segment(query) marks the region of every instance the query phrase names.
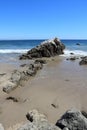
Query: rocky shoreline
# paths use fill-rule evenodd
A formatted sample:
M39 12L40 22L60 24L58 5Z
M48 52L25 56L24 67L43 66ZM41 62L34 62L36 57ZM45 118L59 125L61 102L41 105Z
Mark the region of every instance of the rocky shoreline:
M61 42L58 38L54 38L54 39L46 41L45 41L38 46L37 46L29 51L25 54L21 55L19 59L22 60L31 59L34 61L31 64L27 65L21 65L22 69L20 70L14 70L11 75L7 82L3 85L3 91L7 93L11 92L13 90L19 86L21 81L26 80L28 78L29 80L29 77L36 75L37 71L41 69L42 69L44 63L45 64L46 62L47 61L42 58L46 57L44 58L49 57L50 57L58 55L63 54L63 50L65 49L65 45L61 43Z
M29 80L29 79L37 74L39 70L40 70L43 68L44 64L47 64L49 60L47 58L56 56L57 55L63 54L63 50L65 49L65 45L61 43L61 42L59 39L55 38L56 39L49 40L42 43L38 46L32 49L25 54L21 55L19 59L21 60L25 60L27 59L31 60L31 63L29 64L22 64L20 67L20 69L17 69L13 71L7 80L3 85L3 91L8 94L8 98L7 96L6 100L11 100L14 102L19 102L19 99L13 96L9 96L9 93L21 85L21 82ZM37 110L33 110L29 111L26 115L26 117L28 121L27 123L16 129L14 130L87 130L87 113L84 111L80 112L80 111L76 109L72 109L67 111L66 111L64 115L59 119L54 123L56 124L49 123L49 122L46 115L42 114ZM80 61L79 65L86 64L87 64L87 57L82 57L82 61ZM66 60L71 60L73 61L79 58L73 56L70 58ZM4 130L4 128L2 124L0 124L0 130ZM56 108L56 105L52 103L52 107Z
M26 114L26 116L27 120L29 121L15 130L87 130L87 113L85 117L84 114L78 110L74 108L73 109L66 111L63 116L59 119L58 120L55 124L49 123L49 121L47 119L46 115L42 114L39 113L38 110L35 109L30 111ZM4 130L4 128L2 124L0 124L0 130ZM13 128L12 130L14 130Z

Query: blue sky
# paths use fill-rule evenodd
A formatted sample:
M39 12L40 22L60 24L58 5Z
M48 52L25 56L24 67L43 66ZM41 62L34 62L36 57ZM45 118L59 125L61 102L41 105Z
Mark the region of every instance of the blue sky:
M87 39L87 0L0 0L0 39L36 39L51 38L56 36L62 39Z

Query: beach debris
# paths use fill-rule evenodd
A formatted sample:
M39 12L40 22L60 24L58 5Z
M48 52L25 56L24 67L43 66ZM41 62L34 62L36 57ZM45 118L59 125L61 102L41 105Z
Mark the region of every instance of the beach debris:
M84 115L83 117L83 114L78 110L74 108L73 109L66 111L66 113L61 117L62 118L58 120L56 124L56 126L60 127L61 129L65 130L65 128L68 128L70 130L87 130L87 117L86 119Z
M28 112L26 116L29 121L29 122L19 128L18 130L59 130L61 129L56 126L48 122L47 118L44 114L40 114L37 110L34 109L34 110Z
M58 108L58 105L53 103L50 105L55 108Z
M80 58L82 59L79 63L79 65L87 65L87 56L83 57Z
M65 49L65 45L61 43L61 41L57 38L55 38L51 40L47 40L43 42L39 45L34 48L33 48L26 53L27 54L22 54L19 58L20 60L25 59L39 58L46 57L50 57L62 54L64 54L63 50Z

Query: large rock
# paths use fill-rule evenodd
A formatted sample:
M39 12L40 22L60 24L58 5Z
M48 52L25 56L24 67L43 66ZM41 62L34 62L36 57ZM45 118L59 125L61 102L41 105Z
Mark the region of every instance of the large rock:
M49 57L57 55L63 54L63 50L65 49L65 45L61 43L61 42L58 38L54 38L56 39L48 40L43 42L39 45L27 52L27 54L24 54L20 56L20 59L25 59L38 58L45 57Z
M87 65L87 56L83 57L81 57L82 60L78 63L81 65Z
M52 124L48 122L48 121L45 115L38 113L38 111L37 110L34 110L30 111L28 114L27 112L27 116L26 114L28 121L29 119L29 123L26 124L20 127L18 130L59 130L61 129Z
M70 109L72 110L69 110L62 116L60 120L57 121L56 126L60 127L62 129L76 130L87 130L87 118L84 117L86 116L83 116L81 112L75 109Z

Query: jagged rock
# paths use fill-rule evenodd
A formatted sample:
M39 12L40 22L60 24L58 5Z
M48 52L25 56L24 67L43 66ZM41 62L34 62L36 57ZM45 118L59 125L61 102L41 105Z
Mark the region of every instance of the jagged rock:
M56 126L61 127L59 128L64 129L65 127L69 129L70 130L87 130L87 118L84 117L81 112L75 109L70 109L72 110L68 110L61 118L61 119L57 121Z
M25 54L21 55L19 59L21 60L22 59L27 59L36 58L49 57L57 55L63 54L63 50L65 49L65 45L61 43L61 41L57 38L54 39L45 41L41 43L41 44L30 50Z
M61 129L52 124L48 122L48 121L45 115L38 113L38 111L37 110L34 110L30 111L28 114L27 112L27 116L26 114L28 121L29 119L29 123L26 124L20 127L18 130L59 130Z
M81 57L82 60L78 63L81 65L87 65L87 56L83 57Z
M3 86L3 91L7 93L8 93L13 90L17 87L17 84L14 83L8 80L9 81L5 82L5 84Z

